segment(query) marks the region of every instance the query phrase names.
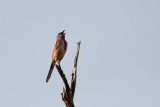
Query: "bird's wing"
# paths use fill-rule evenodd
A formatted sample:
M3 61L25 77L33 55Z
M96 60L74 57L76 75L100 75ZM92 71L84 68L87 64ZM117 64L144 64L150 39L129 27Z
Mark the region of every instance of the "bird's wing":
M63 40L59 39L57 39L53 52L52 56L52 60L57 57L57 56L59 53L60 48L61 46L60 45L62 44Z
M63 40L59 39L57 39L55 46L56 51L60 46L62 44Z

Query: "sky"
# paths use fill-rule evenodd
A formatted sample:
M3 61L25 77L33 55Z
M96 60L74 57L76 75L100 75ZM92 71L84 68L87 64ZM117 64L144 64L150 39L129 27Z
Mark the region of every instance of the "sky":
M69 82L71 73L74 69L73 65L77 47L77 42L81 40L81 44L78 63L77 80L77 84L75 93L74 102L76 107L160 107L160 28L160 0L0 0L0 107L65 107L65 106L61 98L61 94L64 84L55 68L49 83L45 83L46 78L51 62L53 48L55 44L57 34L65 29L68 48L66 54L61 62L61 66Z

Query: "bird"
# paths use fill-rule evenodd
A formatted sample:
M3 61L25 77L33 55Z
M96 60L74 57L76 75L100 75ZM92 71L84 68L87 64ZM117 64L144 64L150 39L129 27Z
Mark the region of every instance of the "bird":
M48 74L46 80L46 82L47 84L52 74L54 67L54 66L56 62L60 65L60 63L64 56L67 50L67 46L68 44L66 40L65 39L65 34L67 34L63 32L66 30L62 30L64 31L60 32L57 34L56 43L54 47L52 56L52 60Z

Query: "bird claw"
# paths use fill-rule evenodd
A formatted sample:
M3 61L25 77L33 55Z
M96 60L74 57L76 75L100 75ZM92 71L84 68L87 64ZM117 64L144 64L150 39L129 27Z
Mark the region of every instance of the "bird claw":
M57 61L57 65L60 66L60 61Z

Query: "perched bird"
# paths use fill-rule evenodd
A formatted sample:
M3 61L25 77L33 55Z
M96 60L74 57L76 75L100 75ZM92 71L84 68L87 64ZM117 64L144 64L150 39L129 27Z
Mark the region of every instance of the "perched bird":
M48 82L50 78L54 68L55 63L58 62L59 65L64 56L67 50L67 41L65 39L65 34L67 34L63 32L66 30L62 30L64 31L58 33L56 43L53 50L52 58L52 62L49 70L48 75L46 79L46 84Z

